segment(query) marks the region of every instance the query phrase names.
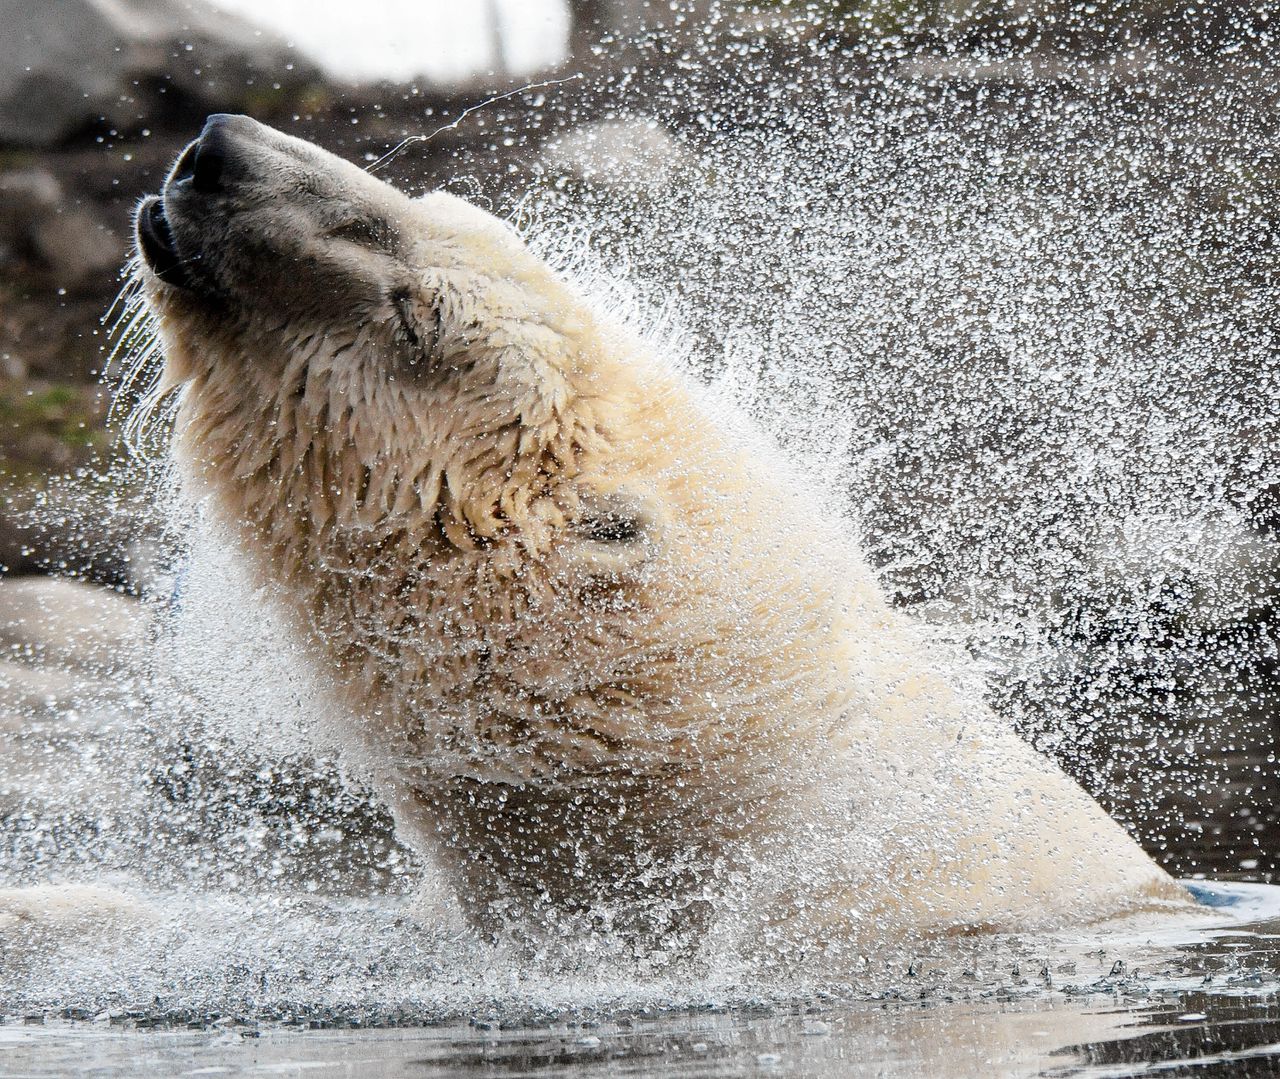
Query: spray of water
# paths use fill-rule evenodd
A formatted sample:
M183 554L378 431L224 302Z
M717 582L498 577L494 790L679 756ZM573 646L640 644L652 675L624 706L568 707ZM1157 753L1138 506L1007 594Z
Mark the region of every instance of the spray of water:
M1258 745L1272 740L1265 675L1273 656L1277 386L1271 165L1241 92L1227 83L1191 93L1130 74L1001 80L985 69L951 75L887 51L841 68L872 72L834 81L815 64L786 84L724 88L696 117L676 189L636 183L626 161L604 162L594 182L557 175L513 205L543 252L656 336L670 357L779 443L861 545L895 600L972 658L997 709L1132 822L1155 851L1169 843L1175 869L1195 870L1178 839L1200 827L1216 777L1187 770L1220 743ZM165 487L182 532L184 578L163 618L132 780L114 829L13 848L43 875L105 879L146 895L160 913L116 955L105 989L98 962L66 940L28 967L15 998L155 1000L174 1014L233 1004L268 1016L334 1009L375 1019L473 1008L498 998L555 1007L633 1000L723 1000L743 971L731 955L671 978L659 956L642 961L598 934L532 960L469 937L362 785L366 763L350 757L327 718L323 679L286 646L268 594L245 578L217 534ZM117 333L129 439L143 458L162 458L164 393L147 309L132 286L123 293ZM894 957L844 971L843 988L868 989L912 969ZM1249 854L1247 831L1198 854L1220 869ZM747 995L795 992L795 980L755 969ZM693 89L671 86L666 107L683 110Z
M575 74L565 78L529 83L505 93L492 96L476 104L463 109L453 121L436 129L427 135L416 135L408 136L385 153L369 164L366 171L375 173L392 161L411 145L429 142L445 132L457 130L470 115L482 109L531 91L567 84L582 78L581 74Z

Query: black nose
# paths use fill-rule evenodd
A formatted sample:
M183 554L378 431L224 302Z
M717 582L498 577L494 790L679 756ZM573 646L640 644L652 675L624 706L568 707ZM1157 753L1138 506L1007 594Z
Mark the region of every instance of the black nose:
M223 190L223 182L227 161L226 116L216 113L207 120L200 137L186 148L174 168L172 182L177 183L188 179L196 191L212 195Z

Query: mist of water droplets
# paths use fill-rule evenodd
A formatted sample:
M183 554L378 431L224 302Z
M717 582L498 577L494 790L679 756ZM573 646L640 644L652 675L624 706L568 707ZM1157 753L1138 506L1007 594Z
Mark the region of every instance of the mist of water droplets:
M786 78L736 49L691 57L693 75L658 95L687 122L667 148L678 164L650 183L605 159L594 177L565 180L551 163L538 189L504 193L533 224L535 243L629 305L689 372L779 440L874 563L890 596L972 654L995 704L1183 871L1232 868L1267 836L1245 821L1216 847L1194 847L1227 783L1240 805L1265 817L1266 779L1236 776L1271 745L1279 475L1274 253L1277 170L1250 95L1227 79L1191 88L1163 69L1149 76L1090 70L1044 79L946 71L896 55L892 42L867 56L818 51ZM439 909L441 929L405 920L399 898L430 887L331 736L305 664L288 653L266 597L254 592L192 511L183 510L176 594L156 599L161 625L137 737L148 745L131 777L132 816L105 842L99 829L16 851L63 874L106 872L164 899L167 920L148 948L119 956L116 983L65 946L25 981L30 998L42 984L196 1010L227 1002L266 1013L424 1005L464 1009L487 997L528 994L535 977L461 936L443 895L418 896L418 910ZM557 969L579 975L576 1001L630 991L615 965L604 982L584 976L596 958L567 951ZM728 85L705 111L697 98L714 68ZM657 980L648 987L678 1000L678 986ZM572 997L563 980L539 991Z

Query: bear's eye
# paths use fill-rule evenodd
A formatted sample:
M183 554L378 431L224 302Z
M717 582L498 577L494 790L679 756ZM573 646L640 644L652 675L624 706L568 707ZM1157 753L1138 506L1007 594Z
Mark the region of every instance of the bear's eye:
M381 251L388 254L394 254L398 247L399 235L397 230L385 219L378 217L363 217L345 222L330 230L328 234L330 238L344 240Z

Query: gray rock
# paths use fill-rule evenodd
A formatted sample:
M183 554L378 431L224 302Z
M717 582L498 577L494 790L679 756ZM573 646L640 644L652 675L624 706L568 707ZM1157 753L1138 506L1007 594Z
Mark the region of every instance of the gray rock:
M51 830L89 832L103 821L137 815L141 759L147 748L145 732L128 705L124 682L103 680L94 685L85 677L72 677L72 704L52 701L24 710L0 689L0 736L4 742L4 753L0 757L0 822L26 814ZM15 837L0 830L0 850ZM36 670L33 675L47 675L53 672Z
M201 0L0 0L0 142L32 146L52 145L86 124L100 120L122 130L138 127L161 93L172 101L211 110L240 108L276 85L298 87L316 78L316 68L286 43L240 19L218 12Z
M8 260L30 263L38 270L54 278L57 284L72 286L110 273L119 267L124 257L124 242L86 211L71 205L57 179L45 169L25 169L0 174L0 255Z
M0 499L0 576L54 573L124 588L136 594L167 596L173 587L168 571L171 554L162 539L163 523L151 501L114 485L104 490L100 484L65 481L36 493L21 493Z
M1227 519L1200 521L1158 516L1130 521L1120 533L1107 537L1095 555L1093 576L1100 584L1098 592L1123 609L1138 611L1157 599L1164 604L1173 604L1177 622L1184 628L1203 633L1237 623L1257 622L1280 602L1280 542L1243 522Z
M160 913L143 900L114 888L93 884L43 884L26 887L0 888L0 947L15 965L20 966L47 955L49 951L78 946L87 939L100 948L136 946L136 935L159 926L162 921Z
M70 845L88 841L110 823L136 813L140 754L145 744L145 710L138 705L138 676L148 632L148 616L142 603L110 590L62 578L0 579L0 789L0 822L27 821L32 827L0 833L0 862L9 859L15 864L40 860ZM99 839L95 850L108 846Z
M146 639L149 619L145 606L138 601L108 589L72 580L46 577L0 579L0 658L30 667L90 671L106 677L133 670Z
M633 189L657 194L670 187L697 168L697 156L654 119L632 119L599 121L583 125L550 142L543 152L543 163L552 174L599 187Z
M85 692L87 684L68 671L51 668L36 668L20 662L0 659L0 737L23 734L29 723L29 717L44 713L56 714L70 702Z
M712 0L683 0L677 5L660 4L647 0L569 0L571 19L570 52L580 62L591 54L598 56L616 54L620 45L649 33L659 33L666 38L694 38L706 33L710 27L749 23L740 13L737 18Z
M61 185L51 173L42 168L24 168L0 173L0 238L7 238L25 230L28 221L39 214L57 208L63 200Z

